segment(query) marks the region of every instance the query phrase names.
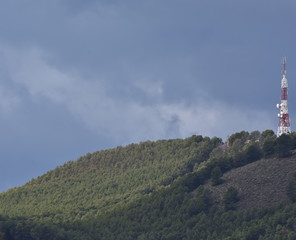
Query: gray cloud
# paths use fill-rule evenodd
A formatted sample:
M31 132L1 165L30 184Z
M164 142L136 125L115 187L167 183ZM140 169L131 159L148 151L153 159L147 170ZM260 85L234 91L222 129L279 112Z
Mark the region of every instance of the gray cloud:
M280 99L281 57L287 53L288 64L289 100L293 128L295 93L294 95L296 73L292 69L296 63L295 32L290 23L295 21L295 4L291 1L255 1L241 2L233 0L221 1L164 0L140 1L133 0L121 1L33 1L12 1L0 3L0 120L0 149L3 154L0 169L13 169L13 165L22 166L23 171L13 184L17 185L57 165L91 151L139 141L190 136L196 134L223 137L241 130L251 131L277 127L276 111L273 107ZM12 186L13 177L5 176L1 180ZM33 170L25 165L36 166Z
M265 126L272 126L269 115L264 111L243 109L239 109L232 106L227 106L222 102L212 101L209 99L199 100L193 105L186 105L185 102L173 103L168 103L163 100L163 88L161 82L152 82L147 79L139 80L135 82L135 89L139 89L144 96L148 99L145 103L138 101L139 96L127 98L119 96L112 98L106 92L105 86L99 80L90 82L79 78L67 72L62 72L47 63L41 50L34 49L24 51L14 52L7 51L7 55L10 62L11 72L11 76L14 82L23 86L36 102L40 98L46 97L49 101L62 106L76 118L81 120L87 128L111 139L118 140L125 144L129 141L138 141L144 139L168 138L181 136L184 137L198 133L212 136L218 133L225 137L227 131L233 131L245 128L261 129ZM169 133L168 129L173 130ZM247 119L253 119L251 122Z

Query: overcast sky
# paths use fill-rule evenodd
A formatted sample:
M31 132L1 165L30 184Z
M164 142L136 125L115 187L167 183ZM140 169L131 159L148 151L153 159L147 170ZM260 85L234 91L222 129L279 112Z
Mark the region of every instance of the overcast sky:
M296 2L292 0L251 0L247 1L227 0L100 0L11 0L0 2L0 172L0 191L22 184L70 160L74 160L87 153L140 141L175 138L185 138L195 134L212 137L217 136L225 139L234 132L272 129L276 131L278 122L275 104L280 102L281 58L287 56L287 77L289 84L289 108L292 130L296 130L296 13Z

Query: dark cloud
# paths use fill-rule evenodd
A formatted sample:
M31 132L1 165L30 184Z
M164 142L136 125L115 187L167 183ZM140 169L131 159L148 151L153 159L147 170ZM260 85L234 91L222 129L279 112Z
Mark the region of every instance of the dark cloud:
M272 128L276 130L277 122L275 105L280 99L281 59L284 54L288 60L289 102L291 110L296 98L293 67L296 63L294 46L296 33L293 27L295 7L294 1L255 1L241 2L233 0L222 1L164 0L139 1L134 0L122 1L39 1L20 1L0 2L0 121L0 139L2 151L1 168L13 173L13 166L19 166L23 171L14 171L18 177L2 174L0 180L5 183L0 190L17 185L54 167L87 152L150 139L186 137L192 134L226 137L236 131ZM291 111L292 119L295 114Z

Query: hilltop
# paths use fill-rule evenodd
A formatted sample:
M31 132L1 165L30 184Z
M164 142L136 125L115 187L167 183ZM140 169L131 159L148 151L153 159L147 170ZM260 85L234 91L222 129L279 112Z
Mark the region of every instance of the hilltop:
M296 171L296 155L292 153L296 147L296 133L277 138L272 130L267 130L261 133L257 131L250 133L244 131L231 135L224 144L218 137L209 138L195 135L185 139L160 140L155 142L149 141L86 154L75 161L70 161L25 184L21 187L11 189L0 195L0 239L116 239L189 239L296 239L296 219L293 213L296 211L296 179L294 175Z

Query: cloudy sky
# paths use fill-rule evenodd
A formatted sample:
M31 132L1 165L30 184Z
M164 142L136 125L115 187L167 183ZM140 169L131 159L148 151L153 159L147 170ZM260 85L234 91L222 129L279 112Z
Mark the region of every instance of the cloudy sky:
M296 4L294 0L255 0L244 1L230 0L96 0L12 0L0 2L0 176L0 191L22 184L69 160L74 160L87 153L140 141L174 138L184 138L196 134L226 138L233 133L243 130L249 131L271 129L276 131L278 122L275 106L280 100L281 58L287 56L287 77L289 84L289 109L292 121L292 130L296 129L296 13Z

